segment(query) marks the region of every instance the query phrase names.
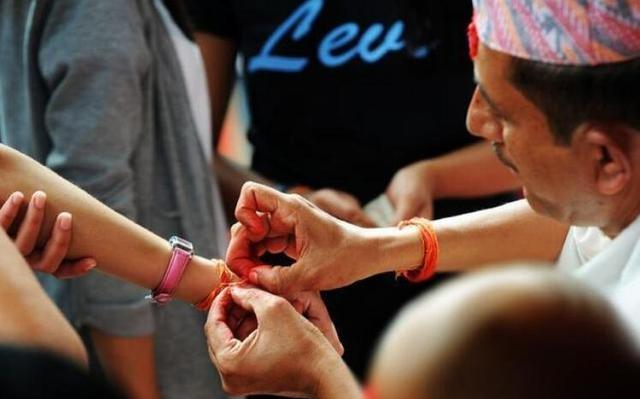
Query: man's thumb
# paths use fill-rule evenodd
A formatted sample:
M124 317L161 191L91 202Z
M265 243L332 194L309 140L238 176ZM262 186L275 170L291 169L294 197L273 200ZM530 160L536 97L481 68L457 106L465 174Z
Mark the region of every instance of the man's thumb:
M249 274L249 282L270 292L277 294L286 294L295 291L295 287L292 286L294 272L292 267L287 267L277 266L273 267L267 266L253 268Z

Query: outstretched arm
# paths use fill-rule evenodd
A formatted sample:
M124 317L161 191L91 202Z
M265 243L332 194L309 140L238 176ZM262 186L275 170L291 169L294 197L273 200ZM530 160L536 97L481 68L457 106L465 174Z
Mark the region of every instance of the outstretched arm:
M4 145L0 145L0 170L2 174L0 181L0 200L5 201L13 191L20 191L29 197L37 190L45 191L48 195L42 231L38 241L42 245L55 220L55 215L66 210L74 216L74 230L71 244L68 253L68 258L75 259L89 257L95 259L101 271L147 288L153 289L159 284L171 255L171 249L166 240L141 227L104 205L76 186L68 182L30 158ZM223 262L209 260L199 257L194 257L177 290L176 296L188 302L194 303L204 298L219 283L218 278Z
M252 283L260 285L274 292L283 293L314 289L324 290L338 288L380 273L413 269L421 265L424 252L419 230L415 227L408 227L401 230L394 228L364 229L340 221L323 212L299 196L284 195L268 187L255 184L246 184L237 206L236 215L241 224L232 229L232 240L227 257L228 264L238 273L249 278ZM497 208L435 221L434 228L440 244L439 271L465 270L484 265L519 260L552 261L556 259L562 247L568 227L535 213L525 201L517 201ZM292 267L266 267L258 256L265 252L283 252L296 260Z

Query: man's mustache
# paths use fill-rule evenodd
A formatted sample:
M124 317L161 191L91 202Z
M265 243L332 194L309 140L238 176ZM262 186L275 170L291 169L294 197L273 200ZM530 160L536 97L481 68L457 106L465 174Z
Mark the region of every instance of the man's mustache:
M509 160L507 158L504 153L504 149L503 144L501 144L497 142L492 142L492 148L499 161L509 168L513 170L517 173L518 172L518 168Z

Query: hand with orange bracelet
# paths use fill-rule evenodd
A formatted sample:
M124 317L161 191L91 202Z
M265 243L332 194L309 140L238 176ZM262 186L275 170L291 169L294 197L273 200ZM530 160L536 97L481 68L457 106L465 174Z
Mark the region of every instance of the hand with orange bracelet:
M567 227L549 218L536 214L525 201L518 201L491 209L431 222L421 218L400 224L401 228L384 228L366 229L343 222L324 212L300 196L283 194L271 188L254 183L246 183L243 189L235 211L238 222L232 230L232 238L227 254L227 262L232 270L255 284L275 293L292 293L302 291L336 289L377 274L392 272L404 274L410 281L423 281L436 271L464 271L484 265L525 259L552 262L556 259L566 235ZM290 267L266 264L260 257L266 253L284 253L295 261ZM503 245L508 238L509 245Z
M424 258L424 250L420 228L408 227L401 230L394 228L367 229L346 223L324 212L300 196L283 194L271 188L253 183L247 183L243 188L236 210L236 216L240 222L233 227L231 243L227 255L227 262L234 272L246 278L252 283L279 294L311 290L327 290L342 287L376 274L398 270L410 270L421 266ZM270 266L260 260L261 255L268 253L283 253L296 261L291 267Z

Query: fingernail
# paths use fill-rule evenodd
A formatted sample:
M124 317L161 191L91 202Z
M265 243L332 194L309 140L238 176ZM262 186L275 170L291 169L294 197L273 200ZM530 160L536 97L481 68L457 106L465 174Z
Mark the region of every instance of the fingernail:
M34 204L37 209L44 209L46 200L46 194L43 192L39 191L35 193L34 194Z
M251 284L255 285L259 285L259 277L257 272L256 271L252 271L251 273L250 271L248 278Z
M96 267L97 266L97 262L95 260L91 259L92 260L87 261L86 270L90 270Z
M20 205L22 202L24 198L24 196L21 192L17 192L12 195L11 200L14 205Z
M72 223L72 215L68 213L61 213L59 216L59 225L61 229L67 231L71 229Z

